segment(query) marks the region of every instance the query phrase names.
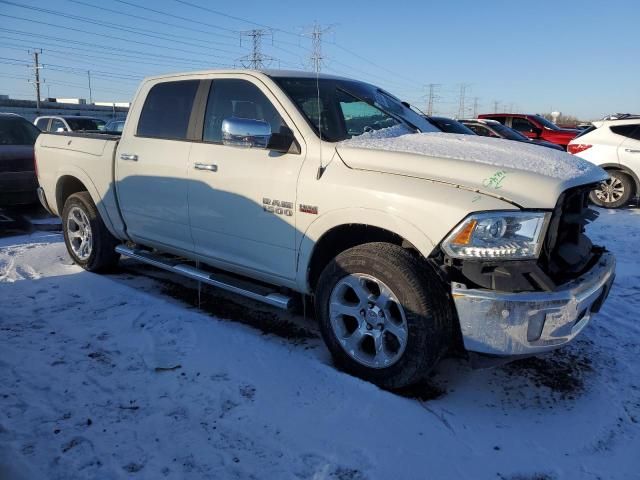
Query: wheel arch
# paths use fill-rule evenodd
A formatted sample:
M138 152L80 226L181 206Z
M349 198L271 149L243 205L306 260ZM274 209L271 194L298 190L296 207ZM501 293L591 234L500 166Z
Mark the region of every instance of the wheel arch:
M313 293L318 279L322 271L329 261L341 252L349 248L359 245L372 242L385 242L394 244L416 251L420 256L427 258L435 248L435 244L422 232L413 225L395 216L388 215L384 212L365 209L356 209L355 215L349 215L354 221L347 221L344 217L344 212L339 215L343 221L337 221L338 217L332 218L320 218L310 226L304 235L300 243L298 263L298 278L297 282L306 292Z
M84 191L88 192L98 211L105 225L111 234L117 237L116 231L102 201L100 201L101 197L88 175L79 169L74 169L70 171L65 171L60 173L56 182L55 193L55 207L59 216L61 216L66 201L72 194Z

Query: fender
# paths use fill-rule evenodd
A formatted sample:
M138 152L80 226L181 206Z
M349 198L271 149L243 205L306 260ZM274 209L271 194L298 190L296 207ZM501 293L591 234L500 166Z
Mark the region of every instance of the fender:
M55 189L56 198L60 179L65 176L69 176L74 177L80 181L86 187L88 192L97 208L98 211L109 232L117 238L122 238L115 226L101 197L97 188L87 173L82 169L75 165L67 165L64 169L56 172L56 180ZM56 200L56 209L59 216L62 214L62 206L57 206L57 197Z
M369 225L387 230L400 236L412 244L424 257L428 257L436 246L436 243L409 221L381 210L358 207L356 208L347 208L334 210L322 215L312 222L302 236L299 243L296 282L302 291L309 292L307 272L316 242L327 232L336 227L350 224Z

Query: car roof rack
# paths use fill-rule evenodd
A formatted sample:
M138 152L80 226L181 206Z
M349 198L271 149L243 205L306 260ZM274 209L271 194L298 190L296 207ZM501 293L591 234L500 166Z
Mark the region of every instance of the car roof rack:
M603 116L603 120L614 120L635 119L640 119L640 114L622 113L614 113L616 114L611 114L604 117Z

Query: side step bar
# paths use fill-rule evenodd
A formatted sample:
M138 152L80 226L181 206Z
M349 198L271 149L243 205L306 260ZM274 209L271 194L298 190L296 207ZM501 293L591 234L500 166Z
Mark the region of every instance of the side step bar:
M292 298L263 286L252 284L248 281L243 281L221 274L214 274L177 261L165 258L160 255L140 249L130 248L124 245L118 245L115 250L122 255L151 265L225 290L272 306L286 310L292 308L293 302Z

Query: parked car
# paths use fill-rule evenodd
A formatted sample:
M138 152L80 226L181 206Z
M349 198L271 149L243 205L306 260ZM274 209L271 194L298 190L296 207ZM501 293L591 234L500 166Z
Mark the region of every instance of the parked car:
M499 138L527 143L532 143L537 145L562 151L565 150L560 146L537 138L531 139L495 120L478 118L480 119L467 119L459 120L462 124L471 130L477 135L490 137Z
M568 152L585 159L604 168L609 174L610 178L593 190L590 196L591 201L597 205L607 208L616 208L627 205L632 198L640 193L640 115L618 114L614 119L608 120L595 121L591 127L585 130L568 144Z
M96 131L103 130L106 123L105 121L97 118L77 116L41 116L35 119L34 124L36 126L43 132L63 132L86 131Z
M518 114L496 113L494 114L484 114L478 115L478 118L489 119L495 120L519 132L525 136L532 139L538 139L559 145L565 150L570 140L574 138L580 131L576 129L568 129L560 128L552 122L537 114Z
M582 330L606 298L614 277L615 259L605 248L593 246L582 228L593 217L585 202L591 188L608 177L603 169L564 153L515 142L506 149L502 140L444 134L390 93L367 83L317 73L266 71L213 71L158 76L142 81L122 134L42 134L36 146L43 205L62 219L65 243L72 260L90 272L113 268L121 255L281 308L290 308L305 294L312 299L322 335L337 364L347 371L390 389L421 381L444 354L461 338L465 350L505 357L536 354L568 343Z
M431 116L426 116L424 117L440 130L447 133L463 134L470 135L475 135L475 133L464 125L458 121L447 117Z
M124 127L125 121L126 120L112 120L108 122L105 124L103 131L108 132L122 132Z
M7 113L0 113L0 206L10 206L37 203L36 190L38 185L35 171L34 154L34 144L40 132L35 126L19 115Z

